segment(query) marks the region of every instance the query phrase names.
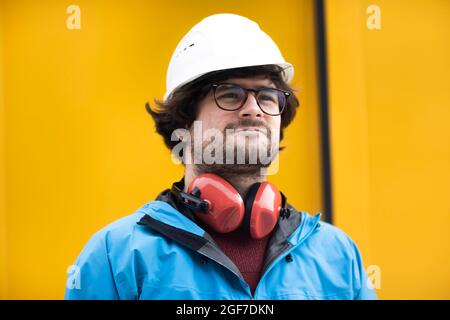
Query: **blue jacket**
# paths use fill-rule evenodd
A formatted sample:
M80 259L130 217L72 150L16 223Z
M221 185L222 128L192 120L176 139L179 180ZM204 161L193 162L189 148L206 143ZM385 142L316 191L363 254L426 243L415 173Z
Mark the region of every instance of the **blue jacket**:
M165 201L155 200L144 205L133 214L116 221L94 234L88 242L75 262L68 270L65 299L283 299L376 299L376 294L367 283L367 278L359 252L354 242L341 230L320 220L320 213L314 216L296 210L289 205L292 214L280 219L269 241L261 278L253 295L237 267L219 248L212 238L192 220Z

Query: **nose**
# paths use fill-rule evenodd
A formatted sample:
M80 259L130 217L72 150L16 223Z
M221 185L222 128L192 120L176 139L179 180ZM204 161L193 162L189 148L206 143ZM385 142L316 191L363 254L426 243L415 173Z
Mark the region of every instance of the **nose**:
M254 92L249 92L247 99L241 109L239 109L239 117L242 118L261 118L263 114L260 108L257 103L256 97Z

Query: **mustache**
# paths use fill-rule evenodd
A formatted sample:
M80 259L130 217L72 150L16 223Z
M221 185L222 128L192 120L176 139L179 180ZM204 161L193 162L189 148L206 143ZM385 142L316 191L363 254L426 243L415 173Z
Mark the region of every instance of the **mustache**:
M264 129L266 133L266 135L270 135L270 127L264 122L259 120L251 119L240 119L236 122L230 123L225 126L224 131L225 133L227 129L237 129L241 127L255 127Z

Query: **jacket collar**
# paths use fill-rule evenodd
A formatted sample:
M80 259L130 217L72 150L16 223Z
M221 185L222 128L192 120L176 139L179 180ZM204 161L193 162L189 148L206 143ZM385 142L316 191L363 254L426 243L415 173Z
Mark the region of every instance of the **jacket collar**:
M170 226L196 235L200 237L209 237L204 229L203 229L195 222L195 218L187 217L191 214L182 213L175 208L171 198L167 193L168 189L158 196L159 200L154 200L149 202L136 211L142 218L142 214L147 215L153 219ZM305 239L319 226L321 213L311 216L304 212L298 212L295 208L288 204L288 208L291 213L288 217L280 217L269 241L269 247L274 244L288 241L293 246ZM166 194L162 198L161 194ZM163 201L164 198L169 201Z
M154 220L156 220L162 223L181 230L194 234L198 236L203 237L205 231L192 220L187 217L183 214L176 210L172 205L167 202L160 200L154 200L146 204L137 211L140 215L144 214L150 217Z
M244 279L240 271L234 263L222 251L210 235L192 220L185 215L176 210L170 203L159 200L155 200L146 204L136 212L142 217L137 223L147 227L178 243L212 259L227 268L243 280ZM263 266L263 273L271 266L276 259L285 253L288 249L298 245L310 235L311 235L318 225L320 214L318 214L313 217L303 212L298 212L288 204L290 214L280 217L275 228L270 237Z

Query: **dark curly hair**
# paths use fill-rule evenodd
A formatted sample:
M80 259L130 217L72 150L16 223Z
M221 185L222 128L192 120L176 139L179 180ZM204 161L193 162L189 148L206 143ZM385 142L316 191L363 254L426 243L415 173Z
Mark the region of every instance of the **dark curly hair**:
M291 93L287 100L285 109L281 115L280 140L283 140L283 130L291 123L294 118L299 105L299 101L294 93L294 89L283 80L281 75L282 67L275 65L263 65L259 66L244 67L217 71L208 73L190 82L175 90L171 96L165 101L154 99L159 108L153 111L147 101L145 106L147 111L152 117L155 123L156 131L163 137L165 145L171 150L179 141L172 141L171 136L173 131L180 128L188 129L189 130L197 116L197 110L198 104L208 93L210 88L209 85L214 82L224 81L231 78L248 78L258 76L264 76L269 79L275 84L277 88L285 90Z

